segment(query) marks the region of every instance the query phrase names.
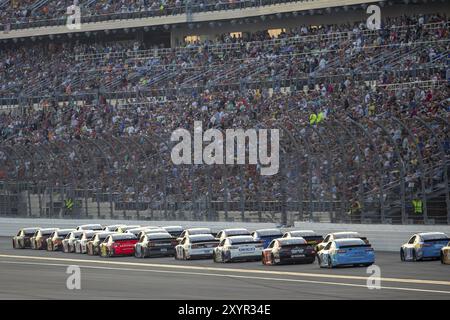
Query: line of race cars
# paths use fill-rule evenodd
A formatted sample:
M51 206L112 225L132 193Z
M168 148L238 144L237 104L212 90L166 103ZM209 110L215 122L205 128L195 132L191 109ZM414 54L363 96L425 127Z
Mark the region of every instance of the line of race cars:
M44 228L34 227L20 229L12 240L13 248L20 249L29 248L37 250L59 251L92 255L98 255L102 257L125 256L134 256L140 258L169 256L179 260L202 259L211 259L215 262L260 261L265 265L312 263L317 259L319 266L330 268L341 266L369 266L375 262L375 253L368 239L356 232L337 232L328 234L324 237L311 230L298 230L283 232L279 229L262 229L251 232L244 228L225 229L215 234L208 228L189 228L185 229L181 226L108 225L104 227L99 224L78 225L75 229ZM450 238L443 232L416 233L400 249L400 257L402 261L415 261L433 259L439 259L444 264L450 264Z

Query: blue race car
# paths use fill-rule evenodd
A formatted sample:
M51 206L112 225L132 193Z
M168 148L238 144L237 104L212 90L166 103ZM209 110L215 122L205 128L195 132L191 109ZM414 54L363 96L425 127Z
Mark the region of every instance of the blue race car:
M264 244L263 245L264 249L268 247L272 240L279 238L281 238L283 234L279 229L274 228L272 229L262 229L254 231L251 235L252 235L255 241L259 241Z
M439 232L429 232L425 233L418 233L413 235L408 242L403 245L400 250L400 257L402 261L418 261L426 259L440 259L441 249L446 246L450 239L445 233Z
M362 240L358 238L347 238L345 239L337 239L328 243L317 255L318 259L318 263L320 267L326 267L331 268L339 266L345 266L349 265L358 266L371 266L375 261L375 256L374 251L370 244L367 244Z

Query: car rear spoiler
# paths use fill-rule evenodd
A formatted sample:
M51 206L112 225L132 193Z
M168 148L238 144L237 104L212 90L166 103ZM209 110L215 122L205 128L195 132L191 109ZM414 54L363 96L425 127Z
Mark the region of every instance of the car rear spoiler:
M371 247L371 245L369 244L360 244L358 245L347 245L339 246L339 249L350 248L365 247Z
M428 239L423 241L426 242L433 242L448 241L446 242L450 241L450 238L439 238L437 239Z

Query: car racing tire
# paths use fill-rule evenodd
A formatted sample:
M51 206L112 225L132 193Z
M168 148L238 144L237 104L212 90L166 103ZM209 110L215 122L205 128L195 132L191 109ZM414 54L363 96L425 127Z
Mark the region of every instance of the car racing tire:
M12 243L13 249L17 249L16 242L13 238Z
M186 252L183 248L183 251L182 260L187 260L187 257Z
M328 256L327 263L328 268L332 269L333 267L332 263L331 258L332 257Z
M262 255L262 259L261 260L263 265L267 265L266 264L265 258L263 253Z
M213 254L213 261L214 263L218 263L217 257L217 253L215 251Z
M444 255L441 251L440 256L440 260L441 264L444 264Z
M224 263L228 262L226 259L225 254L222 250L221 255L221 261Z
M404 251L402 248L400 251L400 255L401 261L405 262L404 261L406 260Z
M412 260L415 262L419 261L417 258L417 254L415 248L412 253Z

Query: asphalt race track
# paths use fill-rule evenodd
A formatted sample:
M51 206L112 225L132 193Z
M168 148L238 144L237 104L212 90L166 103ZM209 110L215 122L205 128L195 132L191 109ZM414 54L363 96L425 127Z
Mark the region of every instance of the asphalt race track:
M0 237L0 299L390 299L450 299L450 265L443 265L438 261L410 262L401 262L398 253L376 252L376 264L381 269L381 289L367 289L367 269L363 267L355 268L321 269L317 264L303 265L264 266L259 262L220 264L209 260L178 261L173 258L155 258L139 259L132 257L103 258L82 254L40 251L28 249L18 250L12 249L10 238ZM66 281L69 276L66 272L68 265L78 265L81 271L81 290L67 290Z

